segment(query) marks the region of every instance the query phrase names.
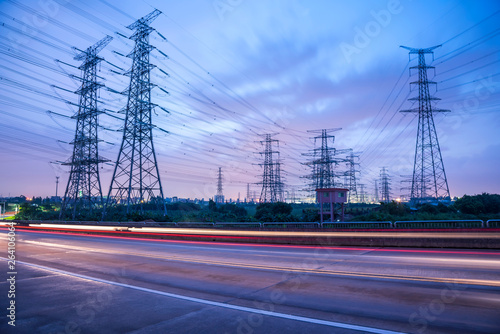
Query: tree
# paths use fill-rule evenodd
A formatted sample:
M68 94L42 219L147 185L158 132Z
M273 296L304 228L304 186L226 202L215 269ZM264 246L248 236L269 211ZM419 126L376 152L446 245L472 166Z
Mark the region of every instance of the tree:
M15 219L24 220L33 220L39 218L41 211L41 210L38 205L34 205L28 202L27 202L20 204L18 215L17 213Z
M217 212L217 206L215 202L211 199L210 198L208 205L208 210L211 212Z
M270 221L268 222L277 221L294 221L297 219L291 215L293 209L292 205L287 203L281 202L275 203L261 203L257 205L256 210L255 218L262 221Z
M498 213L500 212L500 195L483 193L484 194L471 196L465 195L461 198L456 201L454 205L456 209L462 212L462 213L471 214Z
M379 211L383 213L387 213L391 215L399 215L401 216L406 214L410 212L407 206L403 203L397 202L393 200L394 201L392 201L388 203L381 203L380 209Z

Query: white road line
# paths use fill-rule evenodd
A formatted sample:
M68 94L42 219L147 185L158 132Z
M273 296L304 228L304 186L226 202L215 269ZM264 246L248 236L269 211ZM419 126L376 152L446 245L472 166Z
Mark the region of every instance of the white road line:
M183 300L219 307L264 315L281 318L328 326L333 327L359 331L368 333L391 334L404 334L401 332L397 332L369 327L354 325L311 318L275 312L240 306L185 296L127 284L106 280L70 272L48 267L20 261L15 262L39 269L57 273L68 276L76 277L81 279L93 281L122 287L155 294ZM8 259L0 256L0 259L8 261Z

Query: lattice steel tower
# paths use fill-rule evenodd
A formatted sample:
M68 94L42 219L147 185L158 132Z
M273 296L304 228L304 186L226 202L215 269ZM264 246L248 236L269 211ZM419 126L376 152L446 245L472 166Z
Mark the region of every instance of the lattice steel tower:
M247 182L246 200L246 202L249 203L253 201L251 197L250 186L249 182L248 184Z
M381 192L381 202L388 203L390 202L390 196L391 198L390 190L391 192L390 183L390 178L386 167L383 167L380 172Z
M379 199L378 184L376 179L374 185L375 185L374 194L374 199L375 203L379 203Z
M411 101L418 101L418 107L408 110L401 110L401 112L407 112L418 113L418 128L410 200L416 203L420 203L443 200L450 200L450 195L443 162L433 117L433 113L440 112L449 112L449 110L437 109L433 107L432 102L440 99L430 95L429 88L429 84L436 84L436 82L429 81L427 75L427 69L434 69L434 66L426 66L425 54L433 54L433 50L440 46L440 45L424 49L411 48L403 46L401 47L409 50L410 57L413 53L418 55L418 65L409 68L418 70L418 80L410 84L418 84L418 96L408 99Z
M359 202L362 203L366 203L366 199L365 184L358 184L359 188L360 186L359 198Z
M102 84L97 82L97 66L103 58L96 55L113 39L109 35L73 58L83 62L79 68L82 73L81 86L77 92L79 96L78 112L71 118L76 119L76 129L75 136L72 142L73 150L71 161L62 164L72 166L61 208L60 217L64 216L66 210L71 209L73 220L81 209L91 211L102 205L103 201L99 172L99 163L107 161L98 155L98 115L102 112L98 111L98 91Z
M150 52L155 48L149 42L149 36L153 29L148 25L162 12L155 10L127 27L135 32L129 38L135 42L134 50L127 56L132 58L132 67L129 72L130 78L130 85L128 89L128 96L122 142L114 171L107 201L107 206L117 203L126 205L126 211L136 210L141 212L145 209L144 205L149 202L156 204L156 208L166 213L164 198L156 156L153 143L152 124L151 119L154 106L151 102L151 90L154 86L150 81L150 71L156 66L149 63Z
M357 182L356 173L359 173L359 170L356 170L356 165L360 164L354 161L356 160L354 159L359 158L359 155L355 155L352 151L345 160L347 164L348 170L346 174L348 179L346 186L349 190L349 194L348 201L349 203L358 202L359 198L357 188Z
M224 203L224 199L222 181L222 172L221 167L219 167L218 172L217 192L214 199L216 204L222 204Z
M312 174L304 177L310 179L311 179L312 191L319 188L330 188L336 186L334 168L338 161L339 160L334 158L336 152L335 148L328 146L328 143L330 138L333 145L335 139L335 135L330 135L329 132L341 130L339 127L335 129L307 130L311 133L321 133L321 135L314 137L314 141L321 140L321 148L314 148L311 153L302 154L308 156L312 156L313 160L307 163L312 169Z
M283 188L283 184L281 180L281 163L278 150L274 151L273 148L273 142L279 150L279 141L275 139L272 139L273 134L265 134L265 141L259 141L263 144L265 144L265 151L259 153L264 154L264 163L262 164L264 168L263 173L262 189L260 197L260 202L268 202L272 203L281 202L284 200Z

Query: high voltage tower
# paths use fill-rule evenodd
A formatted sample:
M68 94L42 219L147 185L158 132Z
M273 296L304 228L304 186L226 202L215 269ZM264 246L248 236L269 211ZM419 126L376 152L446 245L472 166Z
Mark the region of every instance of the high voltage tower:
M390 202L390 190L391 192L390 183L390 178L386 167L383 167L380 172L381 193L381 202L388 203Z
M346 173L347 178L345 186L349 189L349 194L348 201L349 203L358 202L359 198L357 188L357 182L356 173L359 173L359 170L356 170L356 165L360 165L354 160L360 156L351 151L345 160L347 164L348 169Z
M375 185L374 194L374 199L375 203L379 203L379 198L378 183L376 179L374 185Z
M222 183L222 171L221 167L219 167L218 172L217 192L217 193L214 197L214 199L215 203L219 204L223 204L224 203L224 199Z
M418 113L419 120L415 153L414 167L412 180L410 200L415 203L420 203L450 199L450 195L443 162L433 118L433 113L438 112L449 112L449 110L437 109L432 106L432 102L440 99L430 95L429 88L429 84L436 84L436 82L429 81L427 75L427 70L435 67L426 65L425 54L433 54L433 50L441 45L423 49L412 48L401 46L408 50L410 55L414 54L418 54L418 65L409 68L412 69L418 69L418 80L410 84L417 84L419 93L417 97L410 98L409 101L418 101L418 107L408 110L401 110L401 112L407 112Z
M330 135L329 132L341 130L340 128L334 129L308 130L311 133L321 133L321 135L314 137L314 141L321 140L321 148L314 148L311 153L307 153L302 155L312 156L313 160L307 163L312 169L312 174L305 177L311 179L312 191L319 188L330 188L336 186L334 170L335 165L338 164L338 159L333 158L338 153L334 148L328 145L329 139L331 139L331 144L333 144L335 139L335 135Z
M161 14L160 10L155 10L127 27L135 32L129 38L135 42L134 50L127 56L132 58L132 67L129 73L130 77L130 85L128 89L128 96L122 142L115 167L107 200L107 206L117 203L126 205L127 214L130 210L136 209L142 212L146 203L153 203L166 215L166 210L156 156L153 144L153 140L151 116L154 106L151 102L151 90L154 86L150 81L150 72L155 66L149 63L150 52L155 48L149 44L149 36L153 29L148 25Z
M283 187L283 183L281 179L281 163L279 153L279 141L271 137L276 134L265 134L265 141L260 141L260 143L265 145L265 151L259 153L264 155L264 163L259 165L263 165L263 174L262 189L260 197L260 202L268 202L272 203L281 202L284 200ZM277 146L278 150L273 150L273 143Z
M367 202L365 188L365 184L358 184L360 188L359 197L359 202L361 203L365 203Z
M73 58L84 62L79 67L82 73L81 86L77 92L79 96L78 112L71 118L76 119L76 129L75 136L72 142L73 148L73 154L70 161L62 164L72 166L61 208L60 217L64 216L66 210L71 209L73 220L81 209L91 211L102 205L103 201L99 172L99 163L108 161L98 156L98 116L101 112L97 108L98 98L98 91L102 84L97 82L97 66L103 58L96 55L113 39L109 35Z

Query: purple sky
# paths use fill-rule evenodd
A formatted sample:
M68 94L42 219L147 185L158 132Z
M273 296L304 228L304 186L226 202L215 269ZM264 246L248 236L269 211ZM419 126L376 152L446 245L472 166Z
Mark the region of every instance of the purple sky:
M50 196L55 194L55 178L60 175L59 194L64 194L69 168L56 163L70 159L75 125L73 120L55 114L70 116L77 110L63 101L77 102L78 81L68 75L80 75L78 70L62 63L78 66L72 48L85 49L109 34L115 38L100 54L109 62L128 71L131 61L114 53L129 54L134 44L117 34L131 35L127 25L157 8L163 12L151 25L169 41L151 33L151 43L170 58L157 51L152 52L152 62L171 76L154 69L152 80L171 94L155 89L152 100L170 111L170 115L158 108L153 119L155 125L170 132L156 131L154 139L165 196L207 198L214 196L218 166L223 168L225 198L245 197L247 182L258 195L261 173L260 134L278 132L287 191L305 189L306 157L302 155L315 146L308 129L339 128L333 146L338 149L351 148L360 155L359 178L370 196L381 167L387 167L392 180L392 197L404 194L401 175L412 174L417 126L416 116L400 114L398 110L413 107L407 98L415 95L408 84L416 78L407 68L417 64L400 45L422 48L443 44L426 60L437 68L428 74L437 84L438 107L452 112L434 116L451 195L500 192L499 90L500 1L246 1L242 0L146 1L10 1L0 1L0 122L0 196ZM121 139L121 121L103 114L100 119L101 155L112 161L116 160ZM127 77L110 72L118 68L103 62L99 74L107 87L120 92L128 87ZM101 91L102 108L118 111L127 104L124 96ZM111 163L103 165L101 176L103 192L107 195L113 167ZM346 169L345 164L337 166L338 173Z

